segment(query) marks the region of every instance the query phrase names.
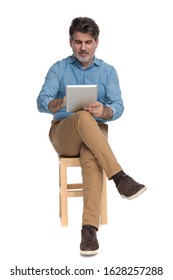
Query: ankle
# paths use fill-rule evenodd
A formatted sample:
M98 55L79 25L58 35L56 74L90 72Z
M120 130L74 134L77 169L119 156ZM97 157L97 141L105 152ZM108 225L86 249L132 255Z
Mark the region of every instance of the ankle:
M119 183L119 182L124 175L126 175L126 173L122 170L120 171L113 176L112 177L113 180L116 185L117 187Z
M82 228L88 228L86 227L93 228L97 231L98 231L98 228L92 225L88 224L84 224L83 226L82 224Z

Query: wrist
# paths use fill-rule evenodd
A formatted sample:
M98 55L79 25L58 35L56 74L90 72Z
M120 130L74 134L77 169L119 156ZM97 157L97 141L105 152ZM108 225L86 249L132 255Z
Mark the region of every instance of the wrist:
M111 108L107 107L103 107L103 111L102 116L103 119L111 119L113 115L113 112Z
M63 100L64 99L54 99L50 101L48 105L48 109L52 112L54 113L55 112L59 110L62 106L61 107Z

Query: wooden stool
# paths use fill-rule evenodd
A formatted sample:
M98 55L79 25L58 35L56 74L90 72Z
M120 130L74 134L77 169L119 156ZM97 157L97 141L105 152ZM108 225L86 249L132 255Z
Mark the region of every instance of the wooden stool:
M68 225L68 197L83 197L83 193L82 184L80 183L71 184L67 184L67 167L80 167L80 162L78 157L59 157L59 214L61 219L61 223L63 227ZM100 216L100 223L103 224L107 224L107 199L106 180L106 176L104 172L103 173L103 187L101 203Z

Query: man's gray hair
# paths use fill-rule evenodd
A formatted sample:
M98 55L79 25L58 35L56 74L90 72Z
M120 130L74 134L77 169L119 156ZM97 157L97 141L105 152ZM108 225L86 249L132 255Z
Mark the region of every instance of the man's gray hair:
M69 29L70 40L71 39L72 39L75 32L87 33L91 35L91 36L95 38L95 40L98 39L100 30L99 29L98 25L96 23L93 19L86 17L77 17L72 20L71 25Z

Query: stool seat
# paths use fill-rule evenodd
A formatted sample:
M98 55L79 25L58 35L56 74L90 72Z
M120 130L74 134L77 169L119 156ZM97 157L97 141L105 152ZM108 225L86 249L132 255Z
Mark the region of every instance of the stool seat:
M79 157L59 157L59 215L61 219L61 225L64 226L68 226L68 197L83 197L83 190L82 183L74 183L68 184L67 181L67 167L80 167L80 162ZM103 224L107 224L107 199L106 180L106 176L103 170L103 188L101 201L100 216L100 223Z

